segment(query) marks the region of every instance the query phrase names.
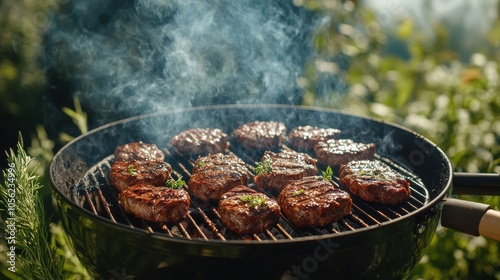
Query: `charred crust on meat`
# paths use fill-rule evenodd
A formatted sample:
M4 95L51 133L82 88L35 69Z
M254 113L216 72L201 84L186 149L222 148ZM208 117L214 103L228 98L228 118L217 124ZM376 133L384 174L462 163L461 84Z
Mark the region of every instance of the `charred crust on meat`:
M280 193L277 200L285 217L292 223L300 227L320 227L329 225L337 221L346 215L351 214L352 200L348 193L335 187L331 182L325 181L323 177L319 176L311 176L290 182Z
M185 155L206 155L216 153L223 153L229 148L228 135L220 129L216 128L195 128L191 129L188 129L181 132L171 138L170 143L178 153Z
M157 186L164 186L166 181L171 176L172 168L167 162L141 161L134 161L116 161L112 164L109 176L110 183L120 192L133 185L141 184L145 184Z
M179 189L175 189L164 187L159 187L151 185L140 184L129 187L118 194L118 200L125 212L131 214L136 217L147 221L159 223L165 223L176 222L183 219L188 213L191 201L190 197L187 191L181 188Z
M248 234L258 234L277 224L280 218L280 208L275 199L254 190L244 185L240 185L223 194L219 203L218 208L222 224L234 233L241 235Z
M377 160L362 160L360 161L352 161L346 164L341 165L339 171L339 177L341 184L348 188L350 192L366 201L387 204L395 204L406 199L411 196L410 184L403 175L392 169L387 165Z
M296 180L308 176L316 175L318 171L316 164L316 160L307 154L288 150L285 150L278 153L275 153L271 151L266 151L261 160L262 164L269 165L269 172L263 172L254 176L254 182L260 190L273 192L274 193L278 193L292 180Z
M114 162L109 173L109 178L110 182L118 191L122 191L131 186L139 184L144 184L158 186L163 186L172 173L172 167L164 161L164 155L160 149L154 144L148 144L141 141L121 145L117 147L114 152Z
M248 170L244 162L234 154L226 154L218 153L198 158L194 163L191 176L188 183L189 190L192 195L204 201L218 201L223 193L224 193L239 185L246 185L249 179Z
M244 124L234 129L231 135L233 140L246 149L263 150L274 149L282 145L286 140L287 135L286 134L287 129L284 123L273 121L256 121Z
M339 166L353 160L362 160L366 159L370 160L374 159L375 151L375 144L371 143L361 143L355 142L350 139L331 139L325 142L319 142L314 148L314 152L317 159L320 164L331 166Z
M299 150L313 150L316 145L320 142L325 142L330 139L336 139L340 137L341 133L340 129L330 128L323 128L315 126L309 125L295 127L291 130L288 136L288 144L291 148Z
M114 152L115 161L133 161L131 160L140 161L153 161L155 162L160 161L164 161L164 155L160 149L158 148L156 144L148 144L141 141L137 141L139 142L134 142L122 145L117 147Z

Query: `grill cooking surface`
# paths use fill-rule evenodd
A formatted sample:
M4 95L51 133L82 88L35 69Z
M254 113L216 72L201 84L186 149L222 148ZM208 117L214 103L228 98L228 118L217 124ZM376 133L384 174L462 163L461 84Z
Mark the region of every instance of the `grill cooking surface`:
M246 236L240 236L233 233L224 227L220 221L216 204L203 202L192 197L191 207L186 218L180 222L173 224L157 224L143 221L125 213L118 203L116 190L110 185L108 177L111 166L114 161L114 156L110 155L91 168L80 181L73 191L73 200L83 208L110 221L131 227L146 230L152 234L161 234L176 238L210 240L263 240L296 239L302 237L354 231L358 229L372 227L399 218L419 209L427 203L429 199L427 190L420 179L395 163L378 155L375 157L390 166L406 177L410 183L411 197L404 201L395 205L385 205L365 202L356 196L351 194L353 202L352 213L338 221L328 226L320 228L298 228L291 224L282 216L278 224L263 233ZM163 149L166 156L165 161L172 165L174 179L181 177L188 182L195 159L172 153L170 148ZM262 153L243 151L231 144L231 151L247 163L249 175L253 178L253 168L260 160ZM334 169L333 184L348 192L348 190L339 184L338 171ZM325 166L318 165L319 170L325 170ZM256 189L252 182L249 186ZM289 149L284 145L281 149Z

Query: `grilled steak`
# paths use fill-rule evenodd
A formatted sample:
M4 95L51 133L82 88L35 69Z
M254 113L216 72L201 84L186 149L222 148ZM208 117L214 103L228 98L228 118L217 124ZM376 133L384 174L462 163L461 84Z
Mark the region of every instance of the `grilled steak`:
M286 139L286 127L284 123L271 121L256 121L250 123L244 124L235 129L232 133L232 138L242 146L247 149L251 149L262 150L275 148L283 144Z
M208 156L200 157L196 160L193 166L192 173L196 173L201 172L207 170L215 170L219 169L223 170L232 169L237 171L248 176L248 171L245 165L245 162L235 155L233 154L228 154L216 153Z
M355 160L374 159L375 149L375 144L371 143L367 144L361 143L357 143L349 139L332 139L325 142L320 142L315 146L314 151L317 159L319 163L329 166L338 166L344 163Z
M139 184L145 184L157 186L164 186L165 182L169 178L173 168L167 162L138 161L132 160L134 161L116 161L112 164L109 176L110 183L119 191L122 191L131 186Z
M300 153L293 151L284 150L278 153L267 151L264 154L259 165L255 170L257 174L254 177L254 181L259 189L278 193L292 180L296 180L308 176L316 175L317 173L316 160L304 153Z
M313 150L316 145L321 141L325 142L330 139L338 138L341 132L340 130L332 128L322 128L314 126L308 125L306 126L299 126L291 130L288 136L288 142L289 146L295 149L304 150Z
M230 230L238 234L251 234L263 232L268 228L277 224L280 217L280 207L275 200L244 185L238 186L223 194L219 203L218 208L222 223Z
M227 155L219 153L199 158L195 161L192 174L188 183L189 190L191 194L205 201L214 201L219 200L222 194L239 185L247 185L249 178L248 172L244 162L233 154Z
M388 204L395 204L409 197L411 193L409 187L409 183L402 175L395 171L385 164L377 160L364 160L360 161L352 161L346 164L341 164L339 171L339 176L340 182L350 190L354 194L366 201Z
M294 224L301 227L314 227L325 226L334 222L340 219L351 212L352 202L351 198L347 192L334 187L332 183L323 179L321 176L309 176L289 183L280 193L277 200L285 217Z
M204 155L226 151L229 145L227 137L227 134L223 133L221 129L203 128L195 128L183 131L171 138L170 143L179 153L186 155L194 154L199 155Z
M123 145L116 148L114 153L115 161L130 161L134 160L139 161L164 161L164 156L161 150L154 144L147 144L141 141L137 142L134 142Z
M132 186L119 193L118 199L125 212L129 213L141 219L148 221L160 223L175 222L184 218L188 212L190 204L190 197L187 191L183 189L175 189L164 187L158 187L150 185L141 184Z

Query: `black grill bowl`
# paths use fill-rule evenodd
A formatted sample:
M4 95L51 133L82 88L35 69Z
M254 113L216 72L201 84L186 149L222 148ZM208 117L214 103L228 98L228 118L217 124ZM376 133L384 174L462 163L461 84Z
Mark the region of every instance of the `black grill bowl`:
M399 279L407 277L424 253L436 229L440 217L439 204L450 190L451 168L449 161L439 148L423 137L405 128L377 120L326 109L279 105L226 105L222 106L198 107L135 117L106 125L81 136L61 149L54 158L50 167L50 175L57 204L65 229L79 258L95 279L206 279L286 279ZM195 127L214 127L230 133L238 125L255 120L283 121L289 128L309 124L342 129L344 137L363 142L374 142L377 146L377 153L380 158L407 172L414 188L425 195L404 206L385 206L360 202L360 207L355 214L368 221L352 226L348 220L340 230L325 229L301 230L292 229L291 238L276 236L250 239L227 238L223 240L215 238L186 237L159 230L158 226L134 221L122 222L117 202L106 198L109 192L101 181L106 179L105 171L95 169L120 145L139 140L166 147L170 138L182 130ZM197 218L197 209L192 209L192 217ZM104 178L96 178L95 172ZM285 223L284 231L290 231Z

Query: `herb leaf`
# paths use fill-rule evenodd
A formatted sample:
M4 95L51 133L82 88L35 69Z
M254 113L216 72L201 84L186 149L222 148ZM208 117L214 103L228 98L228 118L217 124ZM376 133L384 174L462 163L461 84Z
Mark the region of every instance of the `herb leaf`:
M240 198L242 202L248 203L250 207L257 207L265 205L266 200L264 197L253 195L245 195Z
M294 196L300 195L300 194L304 193L305 190L303 189L299 189L301 190L297 190L293 191L291 195Z
M329 181L333 180L332 179L333 171L331 167L329 166L328 166L325 171L322 171L322 175L324 180Z
M372 169L368 170L364 169L360 171L359 170L359 175L364 176L374 177L376 179L380 179L384 180L387 179L382 170Z
M182 181L182 176L181 176L176 180L175 180L172 178L170 178L166 181L165 186L169 188L176 189L182 188L182 186L186 185L186 183L183 179Z
M263 173L268 173L272 172L272 170L271 163L269 159L268 159L263 162L260 162L256 164L258 165L254 168L254 172L258 175L262 174Z
M137 173L136 170L135 170L133 165L129 165L128 167L128 171L129 171L131 175L135 175Z

